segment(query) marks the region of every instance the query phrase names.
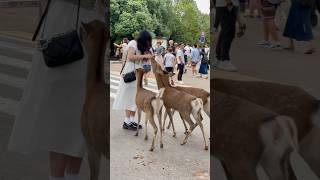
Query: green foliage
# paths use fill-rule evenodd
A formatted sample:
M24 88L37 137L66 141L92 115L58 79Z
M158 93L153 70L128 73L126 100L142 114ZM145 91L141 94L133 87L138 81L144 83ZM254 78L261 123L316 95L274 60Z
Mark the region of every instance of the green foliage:
M141 30L145 29L151 32L157 36L171 37L175 42L193 43L197 43L201 31L205 31L207 36L206 38L208 42L209 40L210 19L208 14L201 14L194 0L110 0L111 15L110 19L111 27L111 35L112 41L120 42L123 37L133 38Z

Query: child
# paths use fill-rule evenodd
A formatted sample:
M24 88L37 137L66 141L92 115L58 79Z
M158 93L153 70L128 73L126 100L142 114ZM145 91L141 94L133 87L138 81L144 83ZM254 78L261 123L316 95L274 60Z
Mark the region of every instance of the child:
M175 64L175 57L172 53L173 49L172 51L172 48L168 48L168 52L165 54L164 59L164 65L165 69L167 72L172 74L173 72L173 71ZM174 86L174 83L172 77L170 76L172 86L173 84Z

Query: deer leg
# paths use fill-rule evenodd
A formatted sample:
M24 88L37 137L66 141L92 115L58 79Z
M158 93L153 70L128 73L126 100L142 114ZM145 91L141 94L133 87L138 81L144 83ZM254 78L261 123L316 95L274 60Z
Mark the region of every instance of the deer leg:
M138 122L137 131L135 135L136 136L138 136L139 132L139 127L141 119L141 110L138 109Z
M187 140L191 134L194 129L195 126L190 117L191 116L187 114L183 114L185 115L181 115L183 116L185 121L187 121L187 122L190 126L190 127L187 134L186 134L185 138L181 144L182 145L186 144Z
M151 151L155 150L154 149L154 145L156 138L158 129L155 123L154 119L153 114L150 113L149 116L150 123L154 129L154 134L151 147L150 150Z
M168 114L166 113L168 113L166 108L163 109L165 109L164 116L164 120L163 124L162 128L163 126L163 132L164 130L164 129L166 121ZM169 123L170 125L170 122Z
M163 148L163 128L161 120L162 114L162 108L159 109L161 110L157 113L159 125L160 133L160 148Z
M184 134L187 134L188 133L188 129L185 122L182 117L180 112L179 114L185 128L185 130Z
M172 123L173 135L173 137L176 137L176 133L175 128L173 122L172 112L170 108L167 109L167 110L169 118L170 118L170 122Z
M97 152L93 149L95 148L89 147L88 150L88 159L90 170L90 180L98 180L99 176L100 166L100 160L101 156L100 153Z
M146 113L145 116L145 140L148 140L147 128L148 118L148 113ZM139 128L138 126L137 128Z
M197 125L198 123L200 128L201 129L205 145L205 150L208 150L208 147L205 135L203 126L202 122L202 118L200 112L200 111L196 114L196 118L195 115L193 115L196 121L197 121Z

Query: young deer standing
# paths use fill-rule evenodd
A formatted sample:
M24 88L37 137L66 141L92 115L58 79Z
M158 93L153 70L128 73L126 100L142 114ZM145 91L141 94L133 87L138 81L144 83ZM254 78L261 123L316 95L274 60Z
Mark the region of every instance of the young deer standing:
M201 114L203 111L203 103L201 99L189 94L171 87L171 86L168 80L168 74L164 74L162 75L158 74L159 81L159 85L161 83L165 88L163 95L163 99L164 105L168 113L170 119L172 122L172 114L171 109L177 110L180 114L183 120L187 122L188 123L190 127L186 136L181 145L184 145L187 141L188 138L191 134L195 127L195 125L191 119L191 115L192 115L198 125L200 126L202 133L205 145L205 150L208 150L208 147L201 119ZM163 131L163 129L160 130Z
M142 110L145 114L145 139L146 141L148 137L147 132L147 122L150 121L150 123L154 129L154 134L152 144L150 150L151 151L153 151L158 129L154 119L154 117L156 114L159 122L160 130L162 129L161 116L161 114L163 103L162 97L164 89L160 89L159 93L157 94L149 90L144 89L142 86L142 80L144 72L144 70L142 69L138 69L136 70L137 80L137 88L136 101L138 116L138 126L139 126L141 118L141 112ZM163 133L164 132L160 131L160 148L163 148ZM139 128L137 128L136 136L138 136L139 132Z
M109 34L104 23L97 20L95 20L87 24L82 23L82 27L80 29L80 36L88 55L87 70L86 93L85 100L82 112L81 119L82 130L88 149L88 158L90 169L90 180L98 180L99 174L101 156L104 156L109 159L110 157L108 148L109 146L109 129L110 125L108 119L108 100L106 92L107 88L104 78L104 64L106 44L109 39Z

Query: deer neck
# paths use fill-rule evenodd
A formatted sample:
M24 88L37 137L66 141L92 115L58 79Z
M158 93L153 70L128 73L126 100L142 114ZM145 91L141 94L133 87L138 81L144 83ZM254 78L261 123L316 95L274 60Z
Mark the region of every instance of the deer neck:
M164 87L164 84L163 84L160 76L158 72L157 72L159 67L157 66L159 66L157 62L156 62L154 58L152 59L151 60L152 67L156 80L156 84L157 82L158 89L160 89Z
M143 71L137 71L136 76L137 74L137 89L141 89L142 87L143 73L144 75Z
M98 45L95 45L90 49L88 53L87 76L87 89L91 89L89 88L92 87L100 83L104 83L104 62L105 48L106 46L104 41L100 39L100 43L95 43Z

